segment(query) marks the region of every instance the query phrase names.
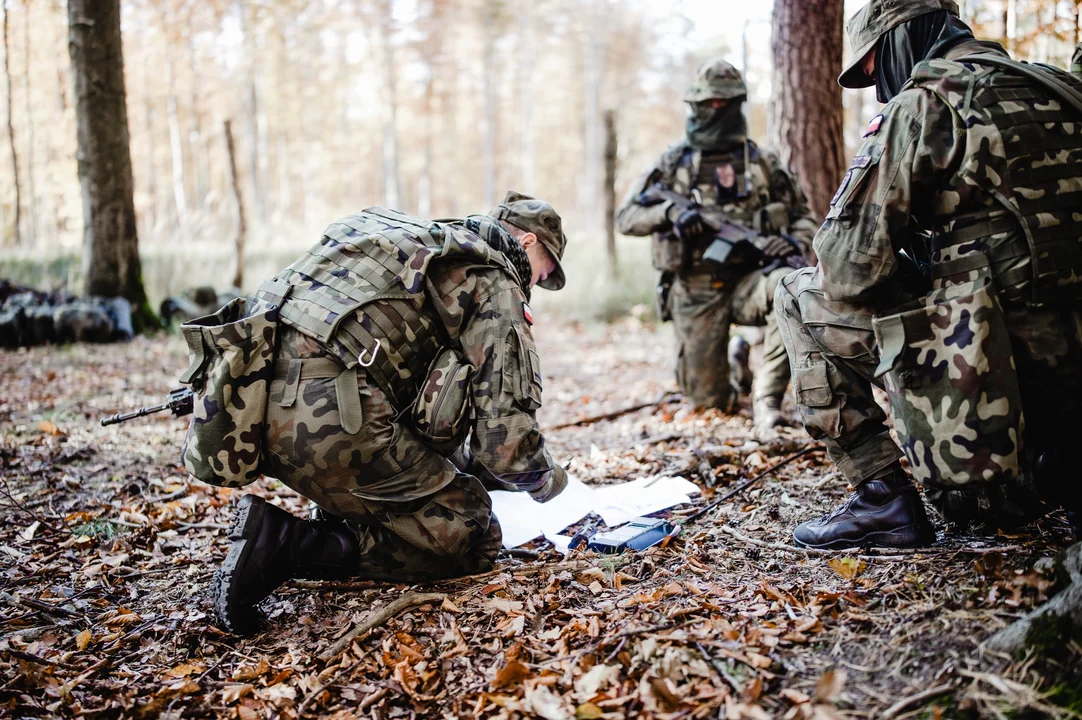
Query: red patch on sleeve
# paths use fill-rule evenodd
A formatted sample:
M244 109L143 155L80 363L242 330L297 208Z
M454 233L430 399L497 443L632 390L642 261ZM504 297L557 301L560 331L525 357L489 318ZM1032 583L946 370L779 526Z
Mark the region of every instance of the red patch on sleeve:
M523 302L522 304L523 312L524 317L528 325L532 326L534 323L533 317L531 309L527 303Z
M863 139L877 134L885 117L880 113L872 119L862 136Z

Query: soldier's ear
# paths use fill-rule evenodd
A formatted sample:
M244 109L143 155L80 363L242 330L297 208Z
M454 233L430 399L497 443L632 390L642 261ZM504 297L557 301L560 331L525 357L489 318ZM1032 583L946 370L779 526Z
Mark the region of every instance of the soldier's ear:
M524 249L528 248L537 242L537 237L534 233L530 232L526 232L519 240L521 245Z

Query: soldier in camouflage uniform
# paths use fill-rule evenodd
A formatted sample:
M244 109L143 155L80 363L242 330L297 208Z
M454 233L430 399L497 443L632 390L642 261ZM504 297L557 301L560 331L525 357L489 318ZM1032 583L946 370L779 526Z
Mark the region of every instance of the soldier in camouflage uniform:
M565 282L560 262L566 243L560 217L548 203L510 192L489 214L458 221L426 221L381 208L371 208L330 225L316 247L261 288L257 300L279 313L274 377L269 387L258 469L253 461L249 476L233 483L228 465L245 463L238 449L248 442L239 421L209 440L199 434L219 408L199 393L183 457L192 474L218 484L240 485L263 473L275 477L319 506L314 520L301 520L250 494L242 499L229 537L234 541L214 583L215 605L223 626L238 633L250 630L258 617L253 607L288 578L347 576L410 583L490 570L501 544L501 531L485 487L524 491L543 503L563 490L567 473L552 460L534 415L541 402L541 378L528 299L534 285L557 291Z
M791 375L772 309L774 287L793 268L782 259L803 256L818 225L795 178L774 153L758 146L747 137L743 106L748 91L738 71L724 60L714 59L702 64L684 98L690 106L686 138L665 152L658 163L637 179L616 215L616 228L625 235L652 236L654 267L662 272L659 288L663 320L671 316L678 342L677 379L681 390L694 404L730 410L739 391L747 392L746 367L733 355L746 357L746 344L736 337L727 354L731 323L765 327L764 358L752 388L756 426L770 428L782 423L780 404ZM711 218L725 217L758 233L755 243L763 253L732 252L721 264L702 257L713 239ZM686 201L673 202L654 191L659 186L676 193Z
M1022 523L1041 511L1043 502L1077 507L1079 490L1059 478L1082 405L1082 215L1082 153L1080 80L1059 69L1015 64L998 44L976 41L952 0L873 0L848 23L855 59L838 80L845 88L876 87L883 109L871 122L813 243L820 265L794 272L779 286L774 304L791 362L797 405L809 434L826 443L830 456L857 492L829 516L798 525L793 536L800 545L823 548L924 545L936 539L920 496L900 462L904 451L911 473L926 486L929 498L950 522ZM888 433L885 414L873 398L873 385L886 390L901 450Z

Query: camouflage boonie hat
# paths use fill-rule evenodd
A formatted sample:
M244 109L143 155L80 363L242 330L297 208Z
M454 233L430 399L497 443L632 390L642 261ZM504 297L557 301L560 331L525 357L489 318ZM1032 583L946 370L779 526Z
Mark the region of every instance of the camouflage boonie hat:
M953 0L873 0L852 16L847 25L847 32L853 53L851 61L838 78L838 83L845 88L856 89L873 86L876 81L865 73L863 66L864 59L884 34L903 23L925 14L944 9L955 16L959 15L958 4Z
M739 71L730 63L720 58L713 58L706 61L696 70L695 77L685 94L684 98L686 102L695 103L713 99L722 99L726 100L747 96L747 89Z
M556 269L538 284L542 287L549 290L560 290L565 284L565 276L561 261L568 240L562 229L562 220L551 204L514 191L508 191L502 202L487 213L491 217L508 223L528 232L534 233L543 247L547 249L555 261Z

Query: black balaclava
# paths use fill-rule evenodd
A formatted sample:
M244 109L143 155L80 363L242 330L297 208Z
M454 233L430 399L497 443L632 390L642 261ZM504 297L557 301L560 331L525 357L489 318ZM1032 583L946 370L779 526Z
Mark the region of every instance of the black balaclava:
M691 111L686 122L686 133L689 144L696 149L703 151L728 150L744 142L747 134L746 121L743 112L744 97L730 98L725 108L716 110L705 103L691 103Z
M950 50L960 43L974 38L972 31L960 18L944 10L940 10L921 15L897 26L883 35L878 42L875 66L875 83L877 100L881 103L886 103L899 93L919 62L943 57Z

